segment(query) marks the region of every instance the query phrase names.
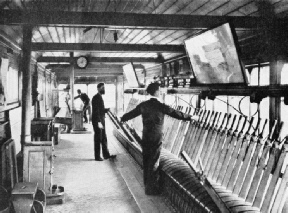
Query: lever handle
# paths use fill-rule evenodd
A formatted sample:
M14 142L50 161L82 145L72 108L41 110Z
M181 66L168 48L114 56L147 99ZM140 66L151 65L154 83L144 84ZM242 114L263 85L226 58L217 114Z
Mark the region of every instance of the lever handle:
M232 130L234 126L236 119L237 115L234 115L230 128L230 130ZM232 116L232 115L231 114L231 116Z
M207 110L204 110L202 116L200 120L200 122L202 122L206 114Z
M223 117L222 121L219 127L220 130L224 125L224 123L227 117L227 113L225 113Z
M261 137L262 139L264 132L264 131L266 127L268 120L269 119L265 119L264 122L263 127L262 125L262 129L259 135L259 137Z
M279 138L283 129L283 124L285 124L281 121L279 124L279 126L277 130L279 131L275 132L278 134L276 135L275 136L275 140L279 140Z
M272 139L273 135L276 128L277 122L277 120L274 120L274 124L273 125L270 133L268 137L271 141Z
M210 117L208 119L206 125L207 123L207 127L208 127L214 115L214 111L211 111Z
M244 118L243 126L242 127L240 131L240 133L243 133L245 127L247 122L247 116L243 116Z
M250 121L248 121L249 123L248 130L247 128L247 133L249 133L253 123L254 119L254 117L251 117Z
M226 130L230 122L231 114L229 113L227 117L227 121L225 127Z
M218 115L218 112L216 112L212 123L211 126L214 126L215 123Z
M222 112L219 112L219 114L217 120L215 124L216 124L215 127L217 127L219 123L220 118L222 114Z
M242 115L240 115L236 126L235 131L238 131L238 129L242 119Z
M210 114L210 110L208 110L207 115L204 120L203 123L203 125L205 125L209 122L207 122Z
M260 124L261 120L261 118L258 118L256 126L254 130L253 135L256 135L256 132L259 131Z

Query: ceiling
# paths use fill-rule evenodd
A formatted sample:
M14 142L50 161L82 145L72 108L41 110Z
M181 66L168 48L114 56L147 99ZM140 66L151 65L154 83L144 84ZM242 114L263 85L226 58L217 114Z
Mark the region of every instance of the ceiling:
M0 0L0 9L8 10L39 11L44 14L47 11L87 12L91 13L96 12L114 12L144 14L169 14L210 16L263 17L266 22L263 22L263 29L258 27L246 29L237 28L236 31L241 50L243 53L249 53L249 58L259 57L263 52L263 46L267 45L267 32L265 30L269 24L271 17L286 19L288 12L288 0L181 0L36 0ZM204 29L169 29L169 27L160 29L130 28L110 26L101 27L97 26L56 26L50 25L48 26L36 26L33 30L33 35L32 42L39 43L76 43L131 44L168 45L182 45L184 40L202 31ZM92 52L74 51L74 56L85 55L92 57L132 57L159 58L159 54L165 60L184 54L175 52L156 52L102 51ZM14 39L21 47L22 43L22 27L15 25L0 25L0 34L6 35ZM36 52L37 56L69 57L69 51L46 52L42 51ZM114 40L114 33L117 32L117 43ZM154 66L150 62L144 66Z

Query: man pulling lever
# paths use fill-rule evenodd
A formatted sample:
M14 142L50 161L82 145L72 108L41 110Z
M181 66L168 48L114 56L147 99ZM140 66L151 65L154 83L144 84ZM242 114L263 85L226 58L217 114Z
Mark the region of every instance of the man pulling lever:
M145 193L148 195L156 195L161 193L159 186L159 173L158 169L161 149L162 147L162 141L164 116L165 114L177 119L184 120L191 120L196 118L189 115L185 114L166 105L162 103L158 100L160 93L160 85L157 83L151 83L147 88L147 93L151 95L150 100L140 103L136 108L129 112L123 115L120 122L125 122L138 116L142 115L143 124L143 128L142 143L141 141L143 159L144 177Z
M87 111L89 107L90 103L90 100L87 94L86 93L82 93L80 89L77 90L78 96L74 97L74 100L78 98L80 98L84 105L83 108L83 113L84 123L87 123L88 122L87 115Z

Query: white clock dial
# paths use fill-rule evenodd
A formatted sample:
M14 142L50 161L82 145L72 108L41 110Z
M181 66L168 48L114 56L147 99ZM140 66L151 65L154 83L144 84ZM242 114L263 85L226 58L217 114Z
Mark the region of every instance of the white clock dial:
M88 65L88 61L86 57L81 56L81 58L80 56L77 60L77 64L79 68L84 68Z

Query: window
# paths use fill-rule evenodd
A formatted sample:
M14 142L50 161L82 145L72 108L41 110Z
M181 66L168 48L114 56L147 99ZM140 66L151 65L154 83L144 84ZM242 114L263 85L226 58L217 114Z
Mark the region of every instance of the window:
M165 98L165 104L174 106L176 103L176 96L174 95L166 95Z
M281 138L282 138L287 135L288 131L288 115L287 111L288 109L288 105L285 105L284 102L284 97L281 98L281 103L280 108L281 106L281 112L280 117L281 115L281 121L285 122L284 123L283 128L281 134ZM288 84L288 64L284 64L284 65L281 71L281 84Z
M227 113L227 108L228 110L226 102L228 101L228 97L226 96L217 96L215 100L214 101L214 110L218 112Z
M261 67L259 71L259 68L257 67L253 68L250 75L249 79L250 81L250 85L253 86L258 86L256 85L262 86L269 85L270 81L270 71L269 66L263 66L265 67Z
M178 99L178 104L179 106L183 106L184 107L182 111L183 111L185 112L188 106L189 108L190 106L190 96L192 95L184 94L180 94L182 95L177 95Z
M205 109L208 110L213 111L214 109L214 101L207 98L205 100ZM203 102L202 100L201 104Z
M281 139L285 136L287 135L288 131L288 112L287 114L288 109L288 105L285 105L284 103L284 99L282 96L281 101L281 121L285 122L284 123L283 128L281 134Z
M288 64L284 64L284 65L281 72L281 84L288 84Z
M116 98L116 88L114 84L105 84L105 95L103 97L106 109L107 108L111 108L111 112L112 111L114 110L112 109L116 107L116 102L115 104Z
M261 67L260 70L259 81L259 85L262 86L269 85L270 83L270 70L269 66L264 66L266 67ZM257 69L258 71L258 68Z
M74 97L78 96L77 90L80 89L82 93L86 93L88 96L87 91L87 85L85 84L74 84ZM76 110L81 110L83 107L84 106L83 103L80 98L78 98L74 100L74 106Z
M250 81L250 85L253 86L257 86L259 81L258 81L259 79L258 70L257 68L253 68L250 74L250 79L249 77Z
M7 74L7 93L8 97L7 99L7 103L11 103L16 102L19 100L19 81L18 72L17 70L12 68L13 67L9 67Z

